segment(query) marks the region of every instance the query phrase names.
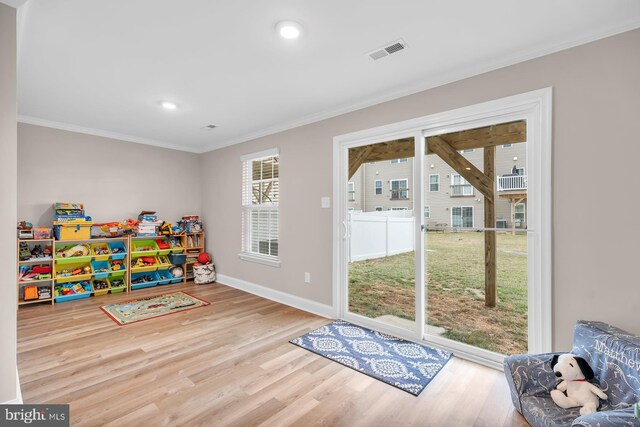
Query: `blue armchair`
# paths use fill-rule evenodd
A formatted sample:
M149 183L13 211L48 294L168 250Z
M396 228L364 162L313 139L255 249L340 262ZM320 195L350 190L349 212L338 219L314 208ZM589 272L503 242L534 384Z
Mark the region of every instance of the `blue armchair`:
M597 413L580 416L579 408L563 409L557 406L551 398L549 392L559 383L549 363L555 353L533 355L517 355L506 357L504 364L504 369L509 385L514 406L533 427L556 427L567 426L602 427L629 426L640 427L640 419L635 417L633 405L640 400L640 338L601 322L577 321L574 332L572 353L584 358L591 366L595 374L594 380L608 396L608 400L600 400L600 408Z

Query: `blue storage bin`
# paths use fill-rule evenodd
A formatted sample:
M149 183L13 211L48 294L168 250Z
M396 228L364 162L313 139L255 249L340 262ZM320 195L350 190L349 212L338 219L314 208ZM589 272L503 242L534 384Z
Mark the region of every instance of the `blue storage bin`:
M157 271L159 278L158 284L161 285L166 285L171 283L171 279L173 279L173 277L169 271L170 270L159 270Z
M112 253L111 258L115 260L120 260L124 259L127 254L126 249L126 248L123 242L119 241L114 241L116 242L109 242L108 244L109 248ZM123 251L119 253L114 253L114 248L118 248L116 249Z
M149 272L132 273L131 278L131 290L146 288L151 287L158 285L159 277L157 271L153 271ZM152 280L138 282L139 279L146 276L147 276Z
M77 283L82 284L85 292L78 294L65 295L55 296L54 297L56 303L86 298L89 298L92 294L93 290L92 286L90 282L86 280L79 282L73 282L61 284L56 286L56 288L61 287L65 288L66 287L71 287Z
M111 272L110 265L108 261L92 261L91 263L94 274L94 277L100 279L104 279L108 277L108 276ZM105 272L97 272L101 269L103 269L105 268L108 270Z
M170 262L175 265L180 265L185 263L186 261L186 254L178 254L172 253L168 255L169 257Z
M181 283L183 281L183 277L178 277L180 278L172 278L170 282L172 284Z

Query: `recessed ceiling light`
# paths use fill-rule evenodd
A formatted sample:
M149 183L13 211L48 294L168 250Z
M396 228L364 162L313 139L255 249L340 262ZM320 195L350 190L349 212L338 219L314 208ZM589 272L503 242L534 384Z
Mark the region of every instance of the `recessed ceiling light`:
M292 21L280 21L276 26L276 30L280 36L286 39L295 39L299 37L302 31L302 27L299 23Z
M167 110L173 110L177 109L177 105L175 103L167 101L162 101L161 104L162 107Z

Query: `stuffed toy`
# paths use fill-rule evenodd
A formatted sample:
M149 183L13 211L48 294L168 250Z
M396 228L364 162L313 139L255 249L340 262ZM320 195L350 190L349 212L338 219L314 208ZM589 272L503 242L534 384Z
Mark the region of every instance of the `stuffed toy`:
M594 378L594 372L585 359L571 354L563 354L561 355L554 355L551 362L551 366L555 373L556 377L562 380L555 389L550 392L552 398L557 405L566 409L576 407L581 407L580 414L583 415L596 412L599 406L599 398L606 400L609 397L597 386L587 381Z

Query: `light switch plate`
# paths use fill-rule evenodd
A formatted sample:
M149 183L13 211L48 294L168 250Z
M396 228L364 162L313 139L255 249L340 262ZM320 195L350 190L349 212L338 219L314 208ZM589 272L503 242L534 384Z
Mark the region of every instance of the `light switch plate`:
M321 208L325 208L327 209L331 207L330 197L321 197Z

